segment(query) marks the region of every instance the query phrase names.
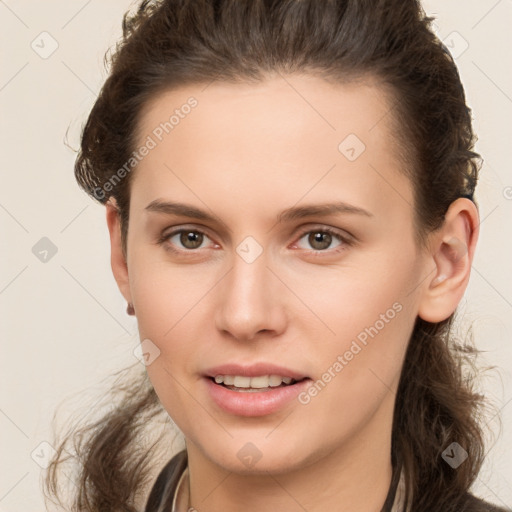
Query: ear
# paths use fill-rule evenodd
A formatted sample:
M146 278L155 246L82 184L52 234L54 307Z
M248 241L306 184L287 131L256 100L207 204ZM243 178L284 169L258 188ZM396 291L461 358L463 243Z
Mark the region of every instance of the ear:
M120 214L114 199L112 197L106 204L106 218L109 231L111 247L111 265L114 277L121 292L125 299L128 303L132 303L129 281L128 267L124 253L122 248Z
M451 204L447 212L442 226L432 234L429 246L429 253L428 264L434 270L424 284L421 296L418 314L425 321L437 323L448 318L455 310L462 298L467 287L479 232L479 220L478 211L475 205L471 200L464 198L459 198Z

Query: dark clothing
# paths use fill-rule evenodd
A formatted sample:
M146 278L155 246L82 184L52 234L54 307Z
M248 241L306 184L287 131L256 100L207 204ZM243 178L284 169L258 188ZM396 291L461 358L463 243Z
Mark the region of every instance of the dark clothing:
M146 505L145 512L171 512L171 510L174 494L180 477L187 466L187 455L185 449L174 456L166 465L159 474L151 491Z
M181 451L170 460L162 470L157 478L151 491L146 505L145 512L171 512L172 503L177 484L181 475L187 466L187 456L186 451ZM468 493L466 503L461 512L507 512L507 510L495 506L479 499ZM398 483L398 479L395 475L390 487L383 509L384 512L389 511L394 501Z

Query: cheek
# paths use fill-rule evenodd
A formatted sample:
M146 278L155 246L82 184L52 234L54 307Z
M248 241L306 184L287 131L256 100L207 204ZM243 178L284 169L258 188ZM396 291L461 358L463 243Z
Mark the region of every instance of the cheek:
M386 333L395 335L410 328L411 318L417 316L415 311L417 298L412 292L414 280L419 273L418 266L411 254L401 257L381 251L379 254L373 253L367 262L358 262L358 265L318 270L308 275L303 273L301 277L288 275L288 280L294 279L294 289L299 297L303 297L312 314L307 313L317 323L320 329L324 325L322 340L341 350L354 339L364 340L370 336L368 330L375 334L375 330L386 339Z
M195 384L192 379L197 370L197 363L201 356L201 344L205 337L205 324L199 320L204 317L208 305L207 284L203 277L158 262L146 263L137 268L136 277L132 284L132 291L135 302L139 335L143 343L148 339L159 355L146 369L152 384L162 404L178 427L186 432L190 431L192 420L200 423L205 421L204 412L190 396Z
M328 414L331 418L349 413L355 418L367 415L376 409L386 395L398 382L406 349L413 329L417 314L417 297L412 291L411 282L418 273L417 265L411 254L398 263L382 252L380 258L374 257L374 265L367 265L365 273L349 269L345 272L333 271L327 290L319 290L305 280L301 293L308 297L308 303L327 326L314 354L319 381L311 395L303 397L305 402L316 400L315 414Z
M312 437L321 437L327 445L338 444L341 439L349 439L366 431L366 425L372 424L372 418L378 417L377 423L383 428L390 421L392 410L406 349L414 323L413 311L400 303L396 302L390 305L385 300L380 307L376 306L376 311L383 311L383 317L370 314L363 308L357 309L347 309L339 314L337 323L333 324L337 334L331 341L321 346L322 355L315 354L315 367L319 371L314 382L298 400L303 406L302 416L310 418L314 417L317 421L311 424Z
M148 374L158 395L168 411L178 411L183 407L182 399L186 401L187 395L183 393L183 387L197 371L198 361L201 361L202 344L208 343L207 329L211 328L211 292L217 282L210 269L171 265L160 254L158 258L151 254L144 255L141 250L140 255L134 255L131 261L130 276L130 284L136 310L139 334L141 341L147 340L156 347L157 358L147 368Z
M365 425L370 424L372 418L377 415L382 419L378 422L382 427L392 416L381 415L384 410L392 411L397 388L405 354L412 327L405 317L406 313L403 309L379 331L370 324L362 331L364 338L351 337L343 338L325 361L323 368L324 372L314 384L314 392L310 389L307 396L302 397L308 415L320 419L317 423L319 431L332 440L351 437L364 429ZM328 424L331 428L323 429L322 424Z
M168 339L175 338L175 332L188 318L197 314L197 307L208 301L208 292L215 284L214 277L208 269L203 269L172 265L161 254L157 257L152 254L144 255L141 251L140 255L134 255L130 263L130 286L136 310L140 334L164 345ZM164 350L165 346L159 347Z

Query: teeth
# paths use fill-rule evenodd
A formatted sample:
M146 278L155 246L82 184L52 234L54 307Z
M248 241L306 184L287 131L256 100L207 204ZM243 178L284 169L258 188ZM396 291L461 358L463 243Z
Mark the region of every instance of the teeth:
M269 384L271 387L275 387L281 385L282 381L282 377L275 375L271 375L269 379Z
M259 389L268 387L269 385L269 380L268 376L260 376L258 377L252 377L250 380L250 387Z
M233 385L236 387L242 388L246 388L250 387L251 382L251 378L250 377L236 376L235 375Z
M234 381L235 377L233 376L225 376L224 380L224 384L229 385L234 385Z
M279 386L283 383L287 385L292 383L293 379L289 377L282 377L278 375L265 375L253 377L225 375L216 375L214 380L218 384L224 384L228 386L234 386L240 388L252 388L259 389Z

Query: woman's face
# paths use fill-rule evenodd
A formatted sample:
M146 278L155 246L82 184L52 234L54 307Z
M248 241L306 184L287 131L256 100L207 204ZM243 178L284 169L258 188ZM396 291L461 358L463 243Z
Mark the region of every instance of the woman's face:
M133 175L127 253L129 284L124 295L134 303L149 376L164 407L185 435L188 446L229 471L274 471L304 467L328 454L348 450L391 429L393 403L406 348L418 312L423 279L432 271L431 263L415 244L412 185L401 171L397 142L389 124L393 111L381 88L373 84L331 85L318 78L296 75L249 85L217 83L174 90L156 97L142 114L139 136L140 161ZM237 389L213 381L220 374ZM291 377L301 381L285 385Z

